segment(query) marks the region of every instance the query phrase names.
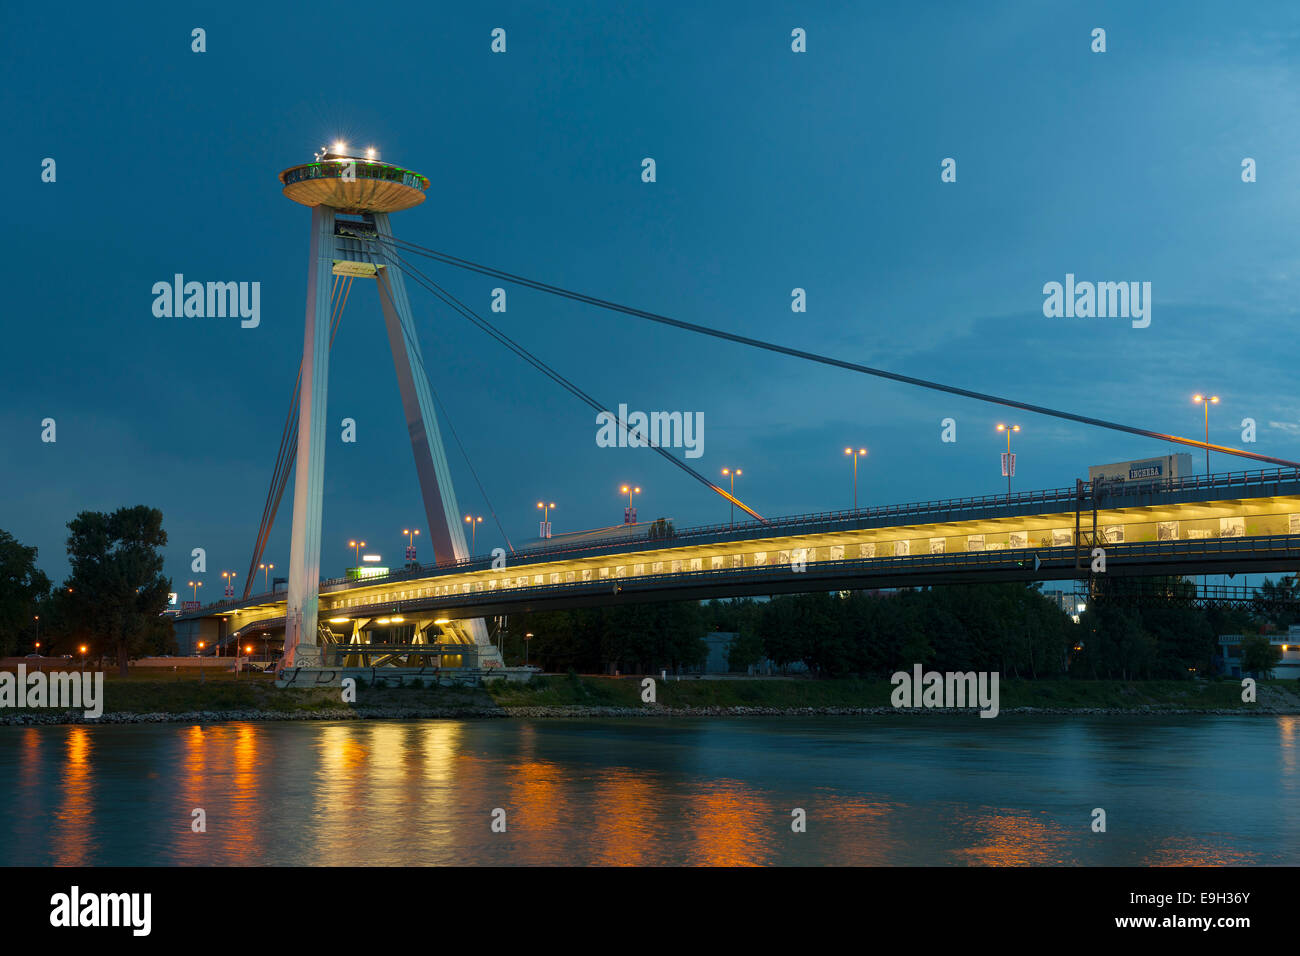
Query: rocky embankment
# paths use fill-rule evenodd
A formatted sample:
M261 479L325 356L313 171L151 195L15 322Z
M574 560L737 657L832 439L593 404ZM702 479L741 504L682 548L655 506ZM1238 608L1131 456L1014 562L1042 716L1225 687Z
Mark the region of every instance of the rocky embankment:
M426 719L545 718L646 718L864 716L882 717L915 714L978 716L974 709L866 707L679 706L648 705L643 707L568 705L532 705L528 706L388 707L337 708L307 711L221 710L168 713L108 712L94 719L77 712L28 712L0 715L0 725L167 723L212 723L245 721L402 720ZM1300 715L1299 706L1263 702L1253 707L1205 709L1144 706L1127 708L1101 707L1013 707L1000 709L999 715L1119 716L1250 715L1255 716Z

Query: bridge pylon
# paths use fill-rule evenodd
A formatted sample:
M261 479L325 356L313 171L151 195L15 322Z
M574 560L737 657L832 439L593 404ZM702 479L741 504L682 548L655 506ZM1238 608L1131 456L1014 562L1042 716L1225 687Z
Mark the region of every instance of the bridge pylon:
M470 558L459 516L459 511L402 272L367 240L394 238L388 214L422 204L430 181L418 173L381 161L374 150L352 151L338 143L317 155L315 161L286 169L279 176L285 196L312 209L292 525L283 667L317 667L321 666L319 581L330 339L333 308L331 285L336 275L375 279L417 471L435 562ZM500 662L482 619L468 622L482 662Z

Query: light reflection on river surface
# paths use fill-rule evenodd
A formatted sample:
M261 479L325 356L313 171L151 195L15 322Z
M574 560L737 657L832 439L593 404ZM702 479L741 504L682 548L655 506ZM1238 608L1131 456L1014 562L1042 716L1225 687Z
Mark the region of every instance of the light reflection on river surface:
M1297 717L1128 718L1009 715L987 720L920 715L866 718L382 721L0 727L0 864L121 865L281 864L296 865L558 864L1139 865L1299 863ZM1093 833L1090 825L1094 807L1107 811L1107 833ZM807 832L791 832L792 809L807 811ZM507 833L490 829L495 808L505 809ZM195 808L206 811L206 833L190 829Z

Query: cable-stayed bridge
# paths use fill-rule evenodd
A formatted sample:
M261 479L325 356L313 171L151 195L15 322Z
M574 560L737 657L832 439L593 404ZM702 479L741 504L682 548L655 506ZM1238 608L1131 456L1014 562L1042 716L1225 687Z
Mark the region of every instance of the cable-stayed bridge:
M570 290L420 246L393 234L389 214L422 204L430 180L417 173L337 145L279 174L285 196L312 209L304 349L241 599L201 608L178 619L182 648L234 646L246 639L282 635L281 667L304 668L350 663L413 663L411 647L439 649L413 655L417 663L501 664L484 618L521 611L611 603L966 582L1085 578L1093 574L1148 575L1288 570L1300 565L1300 463L1063 410L909 376L685 321ZM470 555L442 439L435 377L425 365L405 280L409 279L581 402L610 416L627 435L641 437L633 425L459 301L412 261L418 257L645 321L847 371L1090 426L1229 455L1280 468L1113 486L1079 481L1071 488L769 519L656 443L638 442L750 517L738 525L685 529L627 526L606 540ZM322 581L319 576L327 392L330 348L356 278L376 281L436 562L378 579ZM254 596L251 589L291 473L295 475L288 591ZM496 512L466 458L493 517Z

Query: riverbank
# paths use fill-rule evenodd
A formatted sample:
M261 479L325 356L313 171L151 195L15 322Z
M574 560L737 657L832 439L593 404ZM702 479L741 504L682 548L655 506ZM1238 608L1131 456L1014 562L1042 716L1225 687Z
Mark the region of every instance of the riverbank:
M893 708L889 701L893 686L888 680L656 680L656 703L642 703L640 680L596 677L540 677L528 683L491 682L484 688L445 687L435 688L358 687L356 704L343 704L339 688L277 690L267 677L208 676L203 683L189 677L108 679L105 684L103 715L87 719L82 712L32 708L0 711L0 724L129 723L371 719L470 719L837 716L876 717L921 713L978 719L975 710ZM1006 680L999 686L999 714L1090 715L1300 715L1300 690L1294 681L1261 681L1258 703L1242 703L1239 681L1052 681Z

